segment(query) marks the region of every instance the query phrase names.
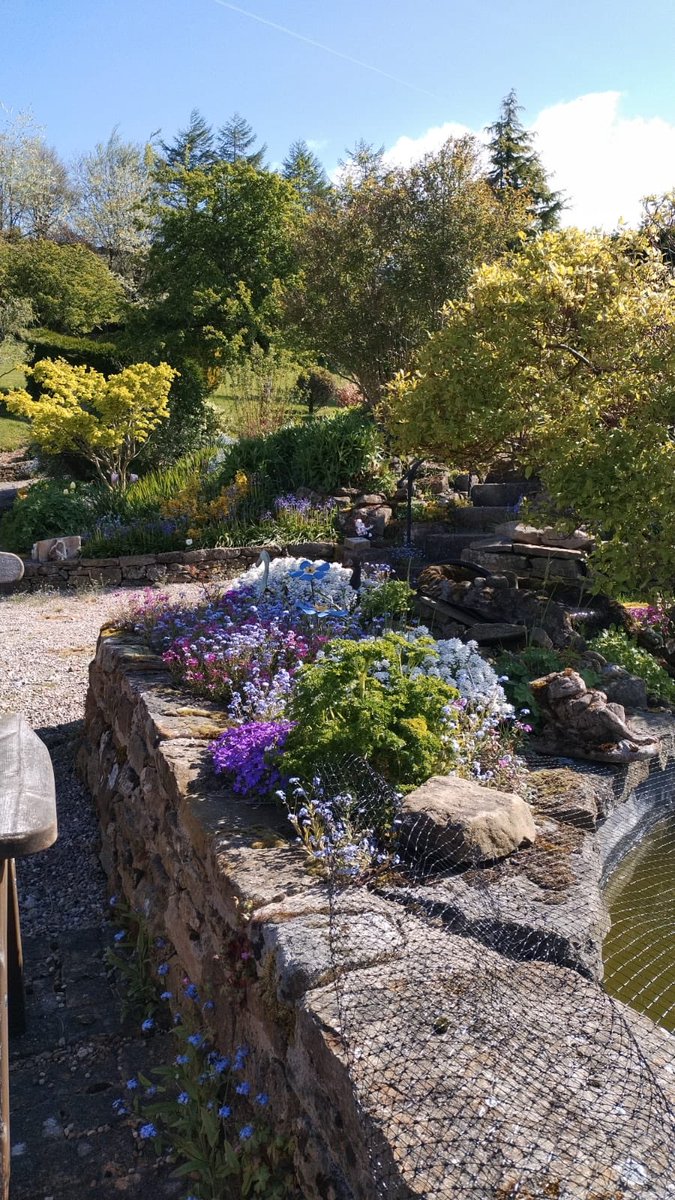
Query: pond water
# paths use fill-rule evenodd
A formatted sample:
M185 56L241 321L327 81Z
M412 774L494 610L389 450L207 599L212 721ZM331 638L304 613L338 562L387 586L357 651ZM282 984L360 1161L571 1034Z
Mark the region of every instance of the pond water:
M604 944L605 988L613 996L630 1005L670 1031L675 1033L675 811L652 827L641 840L622 860L611 876L605 888L605 897L613 926Z

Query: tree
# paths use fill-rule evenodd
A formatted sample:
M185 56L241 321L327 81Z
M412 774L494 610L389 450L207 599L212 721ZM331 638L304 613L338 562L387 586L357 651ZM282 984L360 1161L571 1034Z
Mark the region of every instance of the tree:
M83 333L118 319L122 312L123 292L120 282L97 255L84 245L58 245L48 240L25 240L0 246L0 281L5 295L31 301L36 321L58 332Z
M68 213L72 200L72 190L66 169L53 149L46 145L40 129L34 123L30 114L20 113L7 119L0 131L0 232L11 236L20 233L35 237L47 237L57 231Z
M217 161L213 130L196 107L191 112L187 128L180 131L172 143L160 143L164 161L171 167L179 167L185 170L204 169Z
M534 148L534 135L525 129L519 117L522 107L518 103L516 94L513 88L502 102L499 119L487 128L489 139L488 146L491 168L488 175L488 180L498 198L503 198L510 192L525 192L529 199L529 208L535 231L551 229L557 226L564 204L563 195L550 189L545 170Z
M644 198L642 218L640 226L641 231L647 238L652 246L657 248L671 269L675 269L675 190L659 196L653 195Z
M388 168L377 151L359 146L352 159L354 172L348 162L333 193L318 202L300 231L299 252L303 278L287 291L288 318L300 340L325 358L330 368L355 382L372 404L396 371L409 365L430 332L440 324L440 309L446 300L463 294L474 266L502 252L525 221L524 205L517 196L510 204L498 202L480 172L479 146L469 137L447 142L439 152L408 168Z
M252 148L257 140L257 136L248 122L239 113L235 113L220 129L218 139L218 156L222 161L234 164L242 160L257 169L262 168L267 147L265 144L255 152Z
M78 199L75 216L76 229L92 246L106 254L109 266L123 275L129 275L138 257L147 246L149 237L148 222L144 207L149 195L151 154L148 147L122 141L115 128L106 143L98 143L93 152L82 157L77 165Z
M525 470L538 473L558 510L587 523L601 538L594 564L614 590L639 595L659 590L672 594L675 589L675 385L675 286L659 254L635 233L602 238L572 229L544 234L504 260L477 269L466 299L447 306L444 326L433 335L419 356L417 371L399 376L390 391L383 414L400 450L437 454L456 462L484 466L506 451Z
M281 288L294 269L293 236L302 211L294 188L274 172L260 171L241 159L235 163L221 162L207 170L175 170L172 183L180 192L180 205L160 205L157 210L157 228L148 259L146 285L147 307L136 315L135 338L144 346L178 364L187 356L206 370L230 364L257 343L266 348L281 319Z
M324 169L319 159L309 148L305 141L299 140L293 142L282 165L282 176L296 187L306 211L310 211L318 199L325 197L329 189L329 183Z
M129 467L153 432L167 418L169 389L176 372L165 363L154 366L144 363L133 364L108 379L89 367L70 365L63 360L44 359L27 371L43 390L37 398L31 397L26 390L18 390L7 394L7 408L32 422L32 435L46 453L77 452L92 464L101 483L108 489L126 486Z

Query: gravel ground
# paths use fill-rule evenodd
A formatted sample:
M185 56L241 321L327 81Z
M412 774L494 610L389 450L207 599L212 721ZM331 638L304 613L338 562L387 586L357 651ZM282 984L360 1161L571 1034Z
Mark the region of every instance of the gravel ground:
M52 849L18 863L23 935L27 937L95 925L102 920L106 904L105 880L97 857L98 827L90 796L74 774L74 758L84 710L88 668L102 623L118 614L141 591L114 589L83 593L43 592L0 597L0 715L20 710L50 748L56 778L59 837ZM174 585L163 590L192 600L204 595L200 585Z

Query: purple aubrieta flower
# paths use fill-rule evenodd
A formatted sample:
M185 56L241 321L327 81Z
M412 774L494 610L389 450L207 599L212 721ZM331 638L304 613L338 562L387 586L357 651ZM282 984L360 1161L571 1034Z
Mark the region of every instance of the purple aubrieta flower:
M177 1097L177 1102L185 1107L189 1102L190 1098L187 1092L181 1091Z
M152 1031L155 1025L155 1022L153 1018L149 1017L142 1022L141 1027L142 1032L146 1033Z
M188 1055L182 1054L175 1057L174 1064L177 1066L183 1066L188 1064L190 1060Z
M156 1127L153 1123L146 1123L139 1128L139 1137L144 1140L158 1137L158 1131Z
M137 1089L139 1085L138 1080L132 1077L126 1083L126 1088L131 1091Z
M269 1097L266 1093L262 1092L255 1097L255 1103L263 1107L268 1105L269 1101Z
M254 792L262 795L271 792L281 779L274 765L274 760L282 751L290 730L294 727L292 722L284 720L251 722L228 729L209 747L216 774L225 773L233 776L232 790L244 794Z
M169 967L168 963L163 963L158 966L157 970L157 974L161 977L166 976L169 972Z
M197 1048L201 1047L204 1042L204 1035L197 1033L190 1035L187 1039L188 1043Z
M190 999L194 1000L198 1000L198 990L195 984L189 983L184 989L185 995Z
M112 1102L112 1110L117 1115L128 1115L129 1111L123 1098L118 1098Z
M232 1110L230 1106L226 1105L222 1105L218 1111L218 1116L223 1119L227 1119L231 1116Z
M114 936L114 942L118 943L124 940L126 936L126 932L123 930L119 930L121 931L116 932Z
M174 994L170 991L165 991L161 993L160 998L161 1000L166 1001L171 1000Z
M240 1095L245 1096L249 1095L250 1091L250 1084L246 1080L237 1085L236 1089L236 1093Z
M254 1131L254 1127L251 1125L245 1125L239 1132L239 1139L243 1141L248 1140L253 1136Z

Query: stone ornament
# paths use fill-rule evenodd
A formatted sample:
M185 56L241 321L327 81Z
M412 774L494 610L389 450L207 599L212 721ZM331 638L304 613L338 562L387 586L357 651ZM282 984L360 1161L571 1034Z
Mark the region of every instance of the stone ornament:
M41 540L35 543L32 549L31 558L39 562L60 562L76 558L81 554L81 536L68 536Z
M589 689L581 676L571 668L559 672L555 672L534 681L530 685L543 718L544 726L540 746L545 752L594 761L612 763L628 763L653 757L659 753L658 740L647 734L641 734L631 728L622 705L608 701L606 693L596 689Z

